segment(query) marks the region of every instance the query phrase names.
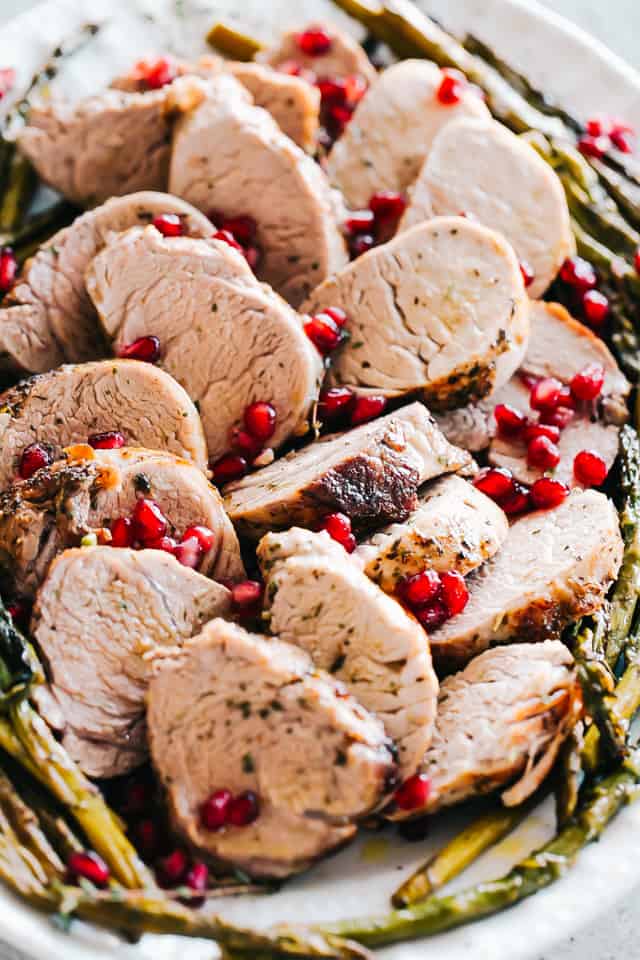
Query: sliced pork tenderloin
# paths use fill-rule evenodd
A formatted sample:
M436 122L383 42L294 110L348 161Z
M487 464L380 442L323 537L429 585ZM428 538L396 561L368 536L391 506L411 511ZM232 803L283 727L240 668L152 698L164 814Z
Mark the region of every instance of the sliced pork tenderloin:
M116 518L130 518L139 499L154 500L168 522L167 535L179 537L193 525L205 525L216 536L213 545L203 556L199 565L201 572L218 579L243 577L244 571L237 539L217 491L196 466L171 454L141 449L95 450L83 444L67 449L66 458L36 472L30 479L15 483L0 495L0 576L4 593L30 598L42 582L54 557L66 548L78 546L85 534L101 534Z
M75 443L85 443L93 435L116 431L124 437L127 446L167 451L192 462L202 470L207 470L207 450L199 414L183 388L169 375L152 364L131 360L112 359L90 363L62 366L56 370L27 379L0 395L0 490L5 487L18 475L21 455L33 443L45 444L53 460L61 456L63 448Z
M579 720L582 712L582 697L571 653L559 640L537 644L516 644L487 651L474 658L463 671L446 678L441 685L433 739L419 771L429 779L430 789L425 806L409 811L395 809L389 812L390 819L403 819L432 813L476 795L502 790L502 800L507 807L519 804L532 794L550 772L562 743Z
M530 514L512 524L502 550L467 578L469 600L463 612L452 618L429 636L436 665L442 669L458 668L487 647L517 639L535 641L556 638L569 623L600 608L621 564L623 547L617 513L613 504L604 494L591 490L574 490L558 508Z
M396 778L396 763L380 721L365 711L334 679L316 670L304 651L281 641L248 633L238 626L217 618L205 626L201 634L186 642L179 656L168 659L151 680L148 701L148 726L153 763L166 789L174 826L199 853L257 876L286 876L303 870L319 857L350 839L355 832L351 822L377 808ZM218 790L229 790L234 799L248 797L254 813L239 826L230 821L221 829L207 829L202 812L210 796Z
M354 208L367 207L373 194L386 190L397 192L405 191L416 179L438 132L453 120L462 117L489 118L489 112L483 101L471 90L465 90L456 104L441 104L437 94L443 75L439 68L429 61L410 59L393 65L382 72L360 102L344 133L333 147L328 159L327 172L331 183L342 191L348 205Z
M565 259L574 252L575 246L567 203L561 182L553 170L530 145L490 117L462 117L442 128L433 142L430 151L414 185L410 203L400 224L400 231L435 216L464 213L504 235L513 246L520 261L533 271L533 279L527 291L531 297L540 297L553 281Z
M460 406L471 398L480 398L505 383L519 365L529 332L528 301L517 260L511 247L501 236L463 217L437 218L416 226L365 254L317 288L301 309L312 314L330 306L339 306L347 313L348 342L336 352L331 380L362 390L396 396L420 392L428 406L439 410Z
M185 235L196 237L209 237L215 232L211 222L190 205L165 193L145 191L115 198L81 216L46 242L26 264L17 282L3 300L0 309L0 349L3 355L1 368L22 373L46 372L65 361L80 362L105 356L107 347L98 323L95 310L85 288L85 271L92 259L105 245L109 236L133 226L149 224L155 217L171 213L180 217Z
M221 211L226 218L249 214L257 224L256 243L262 253L256 273L294 306L298 306L314 287L348 262L346 246L339 225L338 201L330 189L324 173L314 161L282 133L271 116L251 103L249 94L231 75L223 74L208 81L197 80L204 98L193 110L183 113L176 124L169 182L171 191L204 211Z
M392 524L375 532L360 542L354 556L363 566L364 572L387 593L394 593L402 579L431 568L437 572L456 571L464 576L496 554L507 538L508 522L504 513L496 504L462 477L449 476L425 487L420 493L417 507L404 522Z
M134 228L118 236L94 259L87 272L87 288L115 352L142 336L155 335L161 344L160 366L175 378L198 406L211 459L216 460L230 449L232 428L242 425L245 408L255 401L271 402L277 413L275 429L267 444L276 449L290 437L306 430L307 419L317 396L324 369L321 355L305 334L302 320L283 300L255 278L243 255L223 241L163 237L154 227Z
M330 436L284 458L225 488L225 504L230 517L241 534L252 539L258 539L270 530L285 529L293 525L315 527L329 512L342 511L357 523L374 524L405 519L416 506L418 486L432 478L471 467L471 458L463 451L451 446L436 427L430 414L420 403L414 403L386 416L342 434Z
M344 683L359 703L379 718L398 749L400 775L403 779L413 774L431 740L438 686L424 632L418 621L368 579L342 547L325 532L316 533L293 527L290 531L265 535L258 547L258 558L264 578L270 630L281 639L305 649L316 665Z
M362 46L346 32L335 25L327 22L320 23L315 22L308 29L322 31L329 39L328 49L316 55L305 52L298 40L306 28L285 31L277 43L258 53L257 60L277 68L284 64L295 63L304 69L313 71L318 77L341 76L360 74L370 83L376 79L377 73Z
M65 550L52 564L37 597L30 629L43 658L49 683L39 696L39 705L50 724L61 732L64 747L87 775L94 777L111 777L125 773L146 761L147 751L144 699L153 667L149 656L157 649L178 647L213 618L231 613L230 593L227 588L180 564L172 555L156 550L115 549L105 546Z

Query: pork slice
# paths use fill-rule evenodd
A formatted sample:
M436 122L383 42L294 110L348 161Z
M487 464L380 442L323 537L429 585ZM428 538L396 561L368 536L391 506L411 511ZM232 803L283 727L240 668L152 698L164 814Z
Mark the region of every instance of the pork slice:
M386 592L393 593L401 580L430 568L439 572L456 571L464 576L496 554L507 538L508 522L504 513L494 502L462 477L451 475L427 486L420 494L418 506L403 523L392 524L375 532L360 542L354 556L363 566L364 572Z
M431 740L438 685L424 631L415 618L367 578L342 547L325 532L315 533L297 527L286 532L267 534L258 545L258 557L265 581L270 630L281 639L305 649L316 665L344 683L359 703L379 718L398 749L400 776L405 778L413 774Z
M172 555L156 550L133 550L98 547L65 550L53 563L38 593L30 629L43 657L49 682L40 701L46 718L61 731L63 745L85 773L93 777L110 777L126 773L146 760L147 748L144 700L152 670L150 655L158 649L178 647L214 617L228 615L232 606L227 588L180 564Z
M231 429L242 424L245 408L254 401L269 401L277 411L276 429L268 444L277 449L293 434L303 432L318 391L324 368L320 355L306 335L301 318L279 297L256 280L243 255L224 242L163 237L154 227L134 228L118 236L93 261L87 272L87 288L115 351L144 335L155 335L161 340L160 366L179 381L199 408L210 457L215 460L229 450Z
M215 229L208 219L189 204L165 193L145 191L113 199L82 215L44 244L26 264L18 281L4 299L0 308L0 350L4 353L3 368L29 373L45 372L60 365L64 360L78 362L101 358L107 353L107 346L98 323L95 310L85 288L85 271L91 260L105 245L110 235L136 225L146 225L156 216L167 213L178 215L182 220L185 233L196 237L210 237Z
M496 233L464 218L436 218L409 229L388 243L375 248L318 287L302 307L303 312L312 313L334 305L346 311L349 340L336 354L331 374L333 382L391 396L420 392L430 407L444 409L461 406L471 398L478 399L505 383L520 363L522 350L529 333L528 303L518 262L510 245Z
M348 262L346 246L338 225L337 202L320 167L285 135L267 112L251 104L248 93L232 76L224 74L207 81L199 80L204 100L192 110L182 114L176 124L170 174L170 191L206 211L222 211L225 216L249 215L257 222L256 242L263 254L257 268L258 277L270 284L294 306L298 306L314 287Z
M581 692L571 654L560 641L548 641L540 644L516 644L487 651L474 658L462 671L445 679L441 684L434 736L420 769L429 779L431 787L426 805L409 813L399 810L390 811L391 820L427 815L476 795L501 790L504 804L510 806L520 803L533 793L550 772L563 741L579 720L582 710Z
M246 632L242 628L217 618L206 625L201 634L186 642L180 655L168 661L151 680L148 701L148 723L153 763L166 789L175 827L200 853L258 876L286 876L304 869L315 859L354 836L352 822L377 807L396 778L396 765L381 723L349 696L343 686L314 668L308 656L298 647ZM258 797L259 815L250 825L207 831L200 822L200 807L214 791L225 788L236 796L250 790Z
M362 46L352 37L334 24L323 22L319 25L330 37L330 48L320 56L305 55L298 42L298 36L305 28L286 30L276 44L257 54L257 60L275 67L293 61L304 69L312 70L320 77L360 74L370 83L376 79L377 73ZM317 28L319 24L314 21L313 28Z
M99 533L116 518L131 516L138 497L155 500L168 521L168 534L179 538L190 526L203 524L215 533L214 545L203 557L199 568L202 573L218 579L243 577L244 572L237 539L217 491L196 466L169 453L141 449L96 450L84 445L67 448L66 458L38 471L28 480L18 482L0 494L0 581L4 591L26 598L31 597L42 582L54 557L64 549L77 546L86 534Z
M532 513L512 524L503 548L490 560L468 577L469 601L464 611L451 619L430 635L432 652L438 666L444 669L458 668L487 647L516 639L536 641L557 637L567 624L600 608L621 564L623 547L616 508L604 494L591 490L576 490L556 509Z
M451 446L436 427L430 414L420 403L414 403L384 417L343 434L332 436L286 456L225 489L226 508L236 528L248 538L257 539L270 530L283 529L293 525L315 527L326 514L337 510L345 513L357 523L379 523L405 519L417 504L417 490L421 483L443 474L470 467L472 460L466 453Z
M540 297L552 282L565 259L576 250L567 203L561 182L553 170L529 144L490 117L466 116L445 125L435 139L415 183L410 203L400 224L400 231L433 216L458 214L462 211L505 236L513 246L519 259L533 270L534 278L527 291L531 297Z
M443 76L438 67L429 61L409 59L392 66L382 72L360 102L344 133L333 147L328 159L327 172L331 183L342 191L348 205L354 208L367 207L373 194L383 190L403 192L415 181L439 131L453 120L462 117L490 117L483 101L472 91L464 91L458 103L443 105L436 96Z
M113 359L74 365L66 365L48 373L33 376L0 395L0 489L6 487L17 474L21 454L28 445L37 442L48 445L57 460L62 454L63 448L74 443L85 443L90 435L110 431L120 431L124 436L128 446L168 451L192 462L202 470L207 470L207 452L200 418L194 405L182 387L164 371L151 364L130 360Z

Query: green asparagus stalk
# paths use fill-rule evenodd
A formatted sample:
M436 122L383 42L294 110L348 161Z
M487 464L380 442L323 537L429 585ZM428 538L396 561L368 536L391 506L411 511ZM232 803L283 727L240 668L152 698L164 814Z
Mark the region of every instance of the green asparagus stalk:
M251 61L262 48L262 44L254 38L238 31L218 21L211 29L206 37L208 44L224 55L238 61Z
M620 720L629 722L640 709L640 629L636 626L626 642L624 652L626 666L615 690L615 709ZM592 724L586 733L582 755L583 768L586 773L593 774L599 770L607 758L605 747L602 741L601 732L596 724Z
M56 232L69 224L77 216L80 211L66 201L60 200L40 213L30 217L21 223L17 228L7 231L0 232L0 246L10 246L19 251L32 241L36 241L40 247Z
M620 524L625 546L622 564L611 599L610 622L606 650L606 660L614 668L629 634L640 595L640 440L634 427L625 426L620 434L620 483L622 494L622 502L619 512Z
M318 928L324 933L331 933L350 938L372 947L434 935L493 914L542 890L568 871L583 847L598 839L607 825L623 806L636 799L640 791L640 753L636 751L610 775L592 788L578 809L575 818L568 824L547 844L521 861L503 879L482 883L448 896L432 896L420 904L392 912L385 916L343 922Z
M569 822L574 815L578 805L579 795L583 772L583 758L584 742L582 724L578 724L571 732L561 749L556 766L555 781L556 820L559 826L563 826Z
M596 158L590 158L591 166L597 173L601 182L609 195L616 203L619 209L635 229L640 230L640 185L636 181L632 181L608 165L603 161Z
M0 770L0 807L18 839L40 862L48 879L59 878L64 874L65 866L46 836L34 811L24 801L6 774Z
M15 230L22 221L32 202L37 186L37 177L33 168L28 160L16 153L12 159L8 173L8 182L0 204L0 233L7 233Z
M602 623L594 624L590 618L577 626L572 632L571 645L575 660L579 680L587 713L598 727L605 747L613 757L620 756L625 752L628 724L618 713L614 694L615 684L614 676L608 666L601 650L604 636L604 627Z

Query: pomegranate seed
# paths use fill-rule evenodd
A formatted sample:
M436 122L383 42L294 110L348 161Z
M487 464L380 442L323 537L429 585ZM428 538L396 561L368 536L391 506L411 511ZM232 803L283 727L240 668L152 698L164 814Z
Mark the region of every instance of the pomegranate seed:
M535 423L527 426L524 432L524 439L527 444L539 437L544 437L548 439L553 443L557 443L560 437L560 430L558 426L549 424Z
M99 433L93 434L88 437L88 442L91 447L95 449L118 449L126 446L126 439L122 433L113 431Z
M340 415L349 411L354 401L354 394L349 388L343 387L336 387L323 390L320 394L318 408L318 414L321 419L334 419Z
M535 481L530 490L530 496L532 504L535 509L547 509L559 506L565 499L569 492L568 487L563 483L548 477L544 477Z
M153 790L150 784L139 781L132 781L126 786L124 800L122 810L128 816L139 816L148 811L152 803L153 797Z
M467 85L466 77L460 71L448 68L444 68L441 72L442 78L439 86L436 92L437 99L442 104L448 106L457 104L460 100Z
M177 543L175 539L169 536L165 536L144 542L144 549L154 549L169 553L173 555L177 547Z
M376 244L376 238L372 235L367 233L357 235L350 240L349 244L349 248L352 258L356 258L372 249Z
M387 220L399 220L405 210L407 205L407 201L404 195L400 193L389 191L383 191L375 193L371 198L369 206L376 219Z
M11 247L3 247L0 251L0 293L4 294L10 290L14 282L18 271L18 262Z
M209 798L200 806L200 821L203 827L208 830L213 831L219 830L227 824L230 804L232 799L232 795L230 791L225 789L220 789L211 794Z
M316 84L320 92L323 104L330 102L343 103L347 101L347 89L345 79L338 77L320 77Z
M0 68L0 100L13 88L15 82L16 74L14 68Z
M218 484L222 484L239 479L247 473L248 467L247 460L242 456L235 454L226 454L211 466L214 481Z
M377 417L383 413L387 405L387 399L382 396L371 395L371 396L357 396L350 417L351 424L354 426L367 422Z
M232 585L231 590L231 597L234 606L239 609L245 609L253 607L260 603L263 595L264 587L261 582L249 580L246 580Z
M581 257L575 256L564 261L560 271L560 277L563 282L581 292L585 292L595 287L597 283L597 276L594 268L592 264Z
M577 454L574 460L574 477L582 486L589 487L596 487L601 485L605 481L608 471L606 463L602 457L595 451L591 450L583 450Z
M250 268L255 271L260 263L262 258L262 249L254 245L251 245L243 249L244 255Z
M600 364L594 363L590 363L581 371L572 378L570 386L571 392L576 399L586 401L591 401L597 398L600 394L604 385L605 375L604 369Z
M213 234L213 238L221 241L244 254L243 246L238 242L230 231L222 229L223 230L218 230Z
M209 870L206 864L198 860L191 868L186 875L185 882L186 886L195 892L200 893L204 893L208 889L209 881ZM186 901L191 907L204 904L204 897L189 897Z
M188 528L184 533L182 537L182 542L194 537L198 540L203 552L208 552L213 546L215 542L215 533L209 528L203 525L195 525Z
M527 452L527 462L530 467L536 467L543 470L551 470L555 468L560 460L560 453L558 448L547 436L541 435L531 440L528 445Z
M299 48L306 56L313 57L317 57L325 55L329 52L332 46L332 40L330 36L324 28L320 26L311 26L296 36L296 41Z
M469 599L469 594L467 586L463 576L456 571L449 571L441 573L440 577L442 586L442 599L447 609L449 616L452 617L462 612L465 608Z
M329 307L322 312L326 313L341 329L347 324L348 317L345 311L338 307Z
M608 135L609 131L609 125L601 118L592 118L587 121L585 130L589 136L596 138L604 135Z
M500 506L507 515L513 515L525 512L529 508L530 502L528 489L524 486L514 481L514 491L512 495L500 502Z
M480 471L473 480L474 486L486 495L495 501L499 502L508 497L512 496L515 490L513 476L509 470L501 467L490 467Z
M634 265L637 272L640 273L640 249L639 247L635 254L634 259Z
M259 803L257 795L252 791L246 791L231 800L228 822L232 825L238 827L244 827L255 821L259 815Z
M609 312L609 302L608 298L597 290L590 290L584 294L582 304L585 317L590 325L597 328L601 326L605 321Z
M346 99L350 104L355 105L362 99L368 88L368 84L366 78L360 74L351 74L344 77L344 81L346 90Z
M494 410L494 415L500 434L507 436L516 436L527 426L527 419L525 415L509 404L497 404Z
M157 852L158 846L158 839L156 826L153 820L149 819L143 819L136 825L134 834L136 845L146 860L150 860L154 858Z
M413 611L418 620L427 631L435 631L449 619L449 613L447 608L441 600L437 599L429 604Z
M255 219L247 215L240 215L235 217L223 218L222 223L222 229L230 233L242 246L247 246L252 243L256 236L258 227Z
M182 236L184 231L182 222L179 215L166 213L155 217L152 221L152 225L165 237L175 237Z
M146 89L152 90L159 89L171 82L176 78L178 72L175 62L169 58L164 57L152 62L144 61L139 62L136 66L136 70Z
M160 860L158 864L158 878L161 886L168 887L179 885L183 880L187 872L189 864L186 853L181 849L176 849L168 855Z
M535 272L531 266L525 261L520 261L520 270L525 287L526 288L530 287L535 279Z
M635 144L635 138L632 132L628 130L614 127L610 134L610 139L614 146L622 153L629 154L634 152Z
M110 876L110 871L107 865L98 854L92 851L86 851L82 852L75 852L70 855L68 862L68 869L71 879L75 882L82 878L89 881L96 886L102 888L106 887L109 882Z
M340 329L333 319L327 314L323 312L315 315L305 322L304 329L308 337L322 355L326 355L333 351L339 344L342 338Z
M160 341L156 336L150 335L141 337L129 344L122 346L117 354L121 358L135 359L143 362L156 363L160 356Z
M167 520L157 504L152 499L141 498L136 501L132 516L134 539L139 540L144 544L149 541L157 540L165 535L168 524Z
M188 568L195 569L199 566L201 560L204 552L198 538L194 536L184 538L173 548L173 554L180 563Z
M397 807L407 811L418 809L425 806L428 800L431 790L431 783L428 777L424 774L415 774L404 782L394 794L394 800Z
M256 439L263 441L269 440L275 432L277 416L276 411L271 403L260 401L251 404L244 410L244 424L247 432Z
M111 545L114 547L131 547L134 541L133 530L133 525L130 518L122 517L112 521L110 529L111 533Z
M596 137L586 134L580 138L577 145L580 152L585 156L600 159L605 155L609 146L609 141L607 137L602 136Z
M337 512L325 517L319 529L325 531L337 542L343 546L347 553L351 553L355 550L356 542L352 532L352 526L350 518L343 513Z
M427 570L405 579L399 583L399 592L403 599L412 607L424 606L437 598L441 590L441 580L439 574L433 570Z
M575 415L574 409L560 405L555 410L541 411L541 420L544 425L555 426L561 431L574 419Z
M373 227L375 219L374 214L371 210L359 210L351 213L345 222L345 228L349 234L359 234L369 232Z
M555 409L559 405L563 384L552 376L538 381L531 390L530 395L530 405L533 410L539 411Z
M33 443L26 447L22 453L20 460L18 471L20 478L25 480L30 478L40 469L49 465L53 460L53 454L51 448L46 445L38 443Z
M263 449L263 444L258 440L247 432L236 427L231 431L231 446L235 449L245 458L250 462L256 459Z
M353 108L346 104L336 104L330 108L329 117L336 129L337 135L339 135L350 121L353 113Z
M6 610L14 621L20 621L24 619L28 608L21 602L17 602L12 604L7 605Z

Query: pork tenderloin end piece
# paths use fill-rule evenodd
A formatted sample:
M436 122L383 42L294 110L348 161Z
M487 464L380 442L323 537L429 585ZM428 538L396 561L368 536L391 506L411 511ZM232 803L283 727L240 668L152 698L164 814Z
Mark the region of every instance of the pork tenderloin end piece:
M134 550L98 546L64 551L53 563L37 596L30 630L43 657L49 683L38 700L46 719L62 733L62 744L87 775L94 777L110 777L123 774L145 762L147 751L144 699L153 668L150 656L159 649L177 648L212 618L229 615L231 608L230 593L225 587L180 564L175 558L159 550Z
M496 554L506 540L508 533L507 517L497 504L463 478L453 475L429 485L420 492L418 506L404 522L389 525L375 532L360 542L354 556L363 566L364 572L387 593L394 593L402 580L428 569L440 572L453 571L466 575Z
M113 359L83 364L65 365L49 373L33 376L0 395L0 489L4 488L16 477L21 455L26 447L35 442L47 445L55 459L59 459L64 448L75 443L86 443L89 435L116 430L123 434L129 447L139 446L154 450L166 450L193 463L203 471L207 470L207 450L199 414L186 392L172 377L154 365L132 360Z
M575 490L560 506L552 510L535 512L512 524L505 543L497 555L468 577L469 600L465 609L430 635L432 653L439 669L457 669L487 647L516 639L536 641L556 638L569 623L600 608L621 565L623 548L617 513L613 504L605 495L593 490Z
M571 653L560 641L549 641L539 644L516 644L487 651L474 658L462 671L446 678L440 688L436 725L432 742L424 757L420 770L429 780L431 789L425 806L408 814L398 809L389 811L390 819L423 816L477 795L502 790L502 800L507 807L519 804L532 794L550 772L562 743L579 720L582 712L581 691Z
M222 241L163 237L154 227L134 228L118 236L91 262L86 277L87 288L116 352L124 345L146 335L158 336L161 346L160 366L174 377L198 406L211 459L216 460L229 450L232 428L242 426L245 408L255 401L269 401L277 412L276 428L268 444L277 449L291 436L304 431L323 376L323 359L305 334L302 320L284 300L256 280L243 255Z
M279 72L259 63L238 63L226 65L230 72L252 95L255 105L264 109L271 115L283 133L307 153L315 152L319 123L320 101L320 90L303 78Z
M431 740L438 684L432 665L427 638L420 624L392 598L383 593L359 568L341 546L325 532L317 533L293 527L287 532L266 534L258 546L258 558L265 581L270 630L281 639L305 649L316 665L344 683L356 699L379 718L398 749L400 775L404 779L414 772Z
M446 217L419 224L365 254L317 288L301 309L313 314L334 305L346 311L349 340L336 352L331 373L331 382L392 397L419 393L432 409L447 409L462 406L471 399L480 399L506 382L520 363L529 333L529 305L517 259L509 243L496 233L463 217Z
M199 635L186 642L180 654L166 662L151 680L148 699L148 725L153 763L165 787L175 827L201 854L256 876L286 876L304 869L320 856L354 836L353 821L376 809L396 777L396 765L381 723L349 696L343 685L316 670L303 650L277 640L251 634L236 625L217 618L206 625ZM201 806L217 789L228 789L236 796L250 790L258 798L259 816L244 828L229 825L218 831L206 830L200 819Z
M329 50L319 56L306 55L298 43L298 36L304 31L305 27L285 31L275 44L257 54L257 61L277 67L286 62L294 61L303 68L312 70L319 76L342 76L354 74L363 75L370 84L376 79L377 73L362 46L349 34L335 25L324 21L320 24L314 21L313 29L320 27L328 36L330 40Z
M436 65L426 60L409 59L389 67L380 74L360 102L344 133L333 147L328 159L327 172L331 183L342 191L348 205L354 208L368 207L372 194L384 190L404 192L415 180L438 132L453 120L467 116L485 118L490 116L484 102L471 91L465 91L456 105L443 105L436 96L443 74Z
M534 278L527 292L532 297L540 297L552 282L565 259L575 251L575 242L571 228L568 206L562 185L556 174L531 146L499 123L488 117L463 117L445 125L436 137L415 183L409 205L398 229L405 229L434 216L456 215L463 211L484 225L504 235L513 246L519 259L533 270Z
M234 524L243 535L255 540L271 530L288 528L293 524L306 527L316 526L327 514L337 511L345 512L356 524L372 524L404 520L416 506L418 487L427 480L449 472L470 468L473 462L465 452L450 445L436 427L430 413L419 403L413 403L379 419L343 434L330 436L299 451L291 453L267 467L225 488L225 506Z

